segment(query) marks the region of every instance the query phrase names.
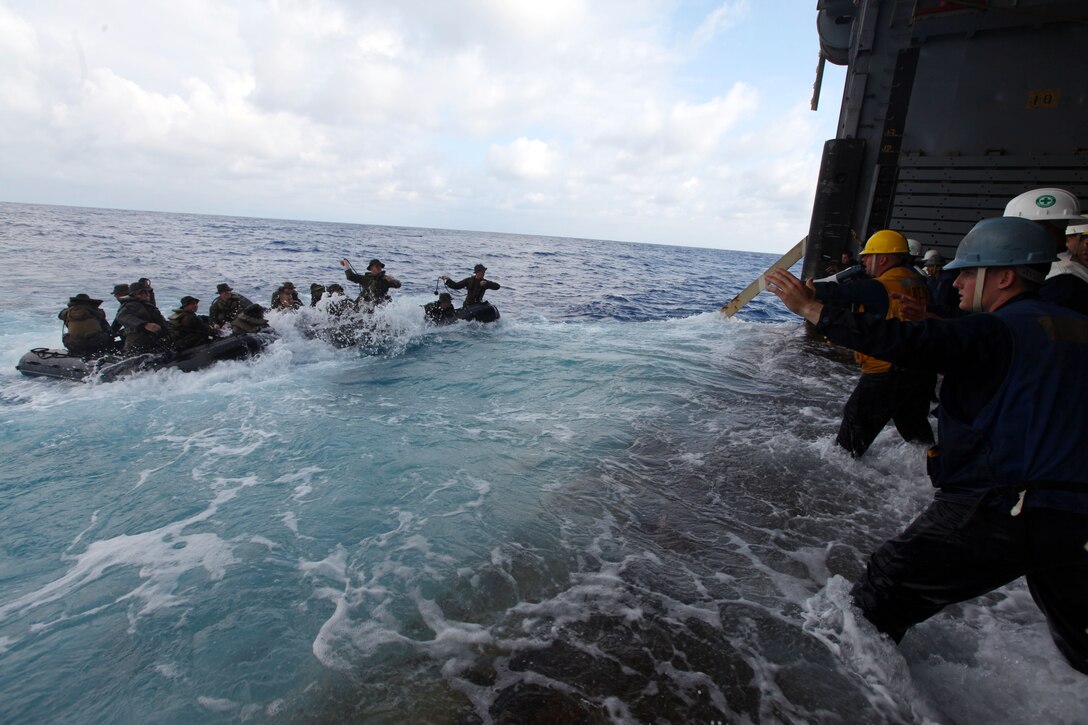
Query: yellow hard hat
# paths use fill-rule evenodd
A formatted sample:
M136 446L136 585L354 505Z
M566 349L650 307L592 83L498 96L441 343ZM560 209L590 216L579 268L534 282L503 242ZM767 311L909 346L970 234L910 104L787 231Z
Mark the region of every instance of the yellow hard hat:
M874 233L867 241L860 255L875 254L904 254L909 252L908 240L900 232L886 229Z

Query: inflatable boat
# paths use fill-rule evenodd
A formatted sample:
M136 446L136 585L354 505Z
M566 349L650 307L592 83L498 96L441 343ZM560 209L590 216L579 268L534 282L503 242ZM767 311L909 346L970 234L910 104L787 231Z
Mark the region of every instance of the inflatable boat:
M272 341L275 336L269 333L254 333L226 337L206 344L175 353L147 353L126 357L116 354L109 354L94 358L86 358L70 354L64 350L44 348L34 348L23 355L16 367L23 375L82 381L96 380L108 382L135 372L173 368L186 372L202 369L220 361L244 359L256 354Z

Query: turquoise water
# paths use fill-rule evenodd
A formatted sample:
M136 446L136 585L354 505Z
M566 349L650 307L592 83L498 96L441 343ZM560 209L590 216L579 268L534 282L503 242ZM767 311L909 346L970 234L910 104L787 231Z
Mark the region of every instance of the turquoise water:
M918 450L885 431L865 460L849 461L832 443L841 402L854 383L848 357L828 351L766 295L734 322L720 319L715 310L774 259L765 255L585 240L0 204L8 271L0 281L0 518L0 720L7 722L834 722L1079 722L1088 708L1083 680L1061 661L1021 583L924 623L897 649L855 619L845 594L875 544L897 531L930 497ZM319 312L271 315L280 339L258 358L193 373L158 372L107 384L81 385L21 377L13 368L25 349L60 343L56 312L78 291L104 296L115 282L151 276L164 310L185 293L210 301L220 280L265 304L278 282L342 281L336 260L343 255L359 263L378 255L405 285L381 314L382 344L368 349L336 349L303 334ZM426 328L419 313L440 274L465 275L480 260L505 288L487 294L504 315L497 324Z

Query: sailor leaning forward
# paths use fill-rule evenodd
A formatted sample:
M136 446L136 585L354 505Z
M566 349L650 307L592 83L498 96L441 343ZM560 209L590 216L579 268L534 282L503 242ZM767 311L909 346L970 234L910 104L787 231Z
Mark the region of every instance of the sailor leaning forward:
M929 407L937 377L932 372L901 367L869 355L857 353L856 358L861 366L861 376L843 411L844 416L835 442L856 458L862 456L890 419L904 439L928 444L933 442L932 429L928 421ZM860 255L868 278L847 283L819 282L814 285L816 298L833 306L847 308L880 318L904 319L899 294L919 300L924 306L930 297L925 280L910 263L908 239L894 230L881 230L871 236Z
M939 447L928 458L930 474L937 491L933 502L899 535L883 544L871 557L865 573L851 591L855 603L876 627L898 641L913 626L952 604L976 597L1024 576L1032 596L1046 618L1055 645L1073 667L1088 675L1088 452L1084 403L1088 396L1088 317L1039 298L1037 292L1055 255L1053 240L1042 228L1022 218L1002 217L980 221L963 239L949 268L960 271L956 281L964 308L978 311L955 319L910 323L869 317L820 303L792 274L779 270L767 274L769 289L833 341L893 362L943 373L938 420Z

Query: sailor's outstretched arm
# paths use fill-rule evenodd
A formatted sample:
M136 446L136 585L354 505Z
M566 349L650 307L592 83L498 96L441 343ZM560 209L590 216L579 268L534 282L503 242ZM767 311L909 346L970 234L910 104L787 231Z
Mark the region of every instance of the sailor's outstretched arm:
M788 309L814 324L819 320L824 304L816 299L812 282L803 283L787 271L779 269L774 269L766 273L767 289L780 298Z

